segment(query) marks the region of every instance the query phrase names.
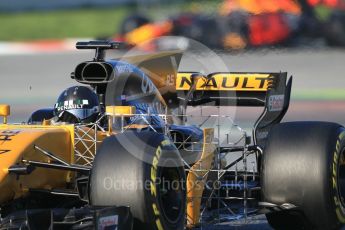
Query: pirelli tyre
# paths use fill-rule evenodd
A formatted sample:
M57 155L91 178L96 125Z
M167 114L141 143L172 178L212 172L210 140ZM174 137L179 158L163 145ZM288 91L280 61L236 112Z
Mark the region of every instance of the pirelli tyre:
M339 229L345 222L345 203L344 199L345 193L344 181L345 177L345 128L337 124L324 122L291 122L277 125L270 131L266 145L264 149L262 163L262 197L263 201L279 205L288 209L282 211L272 212L266 215L269 223L274 229Z
M92 170L90 176L90 181L89 196L91 205L98 206L107 206L111 205L120 206L129 206L134 218L134 222L133 229L183 229L185 220L185 207L186 203L185 180L185 175L183 165L178 151L173 143L168 139L164 135L150 131L135 132L129 131L124 133L108 137L103 142L95 157Z

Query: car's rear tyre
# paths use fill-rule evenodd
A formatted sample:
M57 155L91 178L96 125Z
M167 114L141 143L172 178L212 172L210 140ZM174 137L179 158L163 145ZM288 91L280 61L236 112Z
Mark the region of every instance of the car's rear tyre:
M96 155L90 177L90 204L98 206L107 206L111 205L120 206L129 206L134 218L134 229L183 229L185 217L185 207L186 201L185 184L185 175L183 166L178 151L172 142L163 135L151 131L135 132L128 131L124 133L109 137L105 139Z
M345 205L344 201L345 193L345 188L342 183L345 178L345 166L344 162L345 144L345 129L341 126L337 124L324 122L291 122L277 125L270 131L266 145L263 153L261 174L262 182L262 197L263 201L279 205L288 203L296 206L296 208L283 211L270 213L266 215L269 223L275 229L339 229L345 222Z

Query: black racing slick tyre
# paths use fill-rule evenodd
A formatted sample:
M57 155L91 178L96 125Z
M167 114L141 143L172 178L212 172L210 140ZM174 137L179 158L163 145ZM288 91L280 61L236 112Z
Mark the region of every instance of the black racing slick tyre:
M173 143L162 134L149 131L136 132L128 131L105 139L95 157L90 176L90 181L89 196L91 205L100 206L129 206L134 218L134 222L133 229L155 229L159 230L176 229L183 229L185 220L185 207L186 203L185 180L185 174L182 162L178 151Z
M262 201L271 203L291 208L280 211L272 212L266 215L269 223L274 229L339 229L345 222L345 205L344 201L345 189L344 185L345 173L345 160L344 156L345 148L345 129L341 126L334 123L320 122L290 122L276 125L269 133L266 145L264 149L261 169L262 173L261 177L262 181Z

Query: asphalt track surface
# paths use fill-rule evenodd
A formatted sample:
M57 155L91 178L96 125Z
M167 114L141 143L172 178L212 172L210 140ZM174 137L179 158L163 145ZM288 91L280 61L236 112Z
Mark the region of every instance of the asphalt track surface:
M333 121L345 125L345 99L341 96L325 100L323 95L316 95L316 100L305 99L295 96L295 92L308 92L314 89L331 91L335 89L345 91L345 50L334 50L291 50L259 51L232 55L226 54L220 55L227 67L233 71L252 71L256 72L279 71L287 71L294 76L293 93L293 99L284 121L307 120ZM79 62L91 59L93 53L82 51L84 52L70 52L54 54L0 55L0 103L10 103L12 111L10 121L15 122L25 121L33 110L39 108L52 106L60 92L65 88L76 83L69 76ZM263 215L249 220L245 226L242 221L230 223L217 229L266 230L271 229L267 224ZM260 109L244 108L238 114L238 120L247 123L252 120L259 114ZM183 64L188 66L188 62Z

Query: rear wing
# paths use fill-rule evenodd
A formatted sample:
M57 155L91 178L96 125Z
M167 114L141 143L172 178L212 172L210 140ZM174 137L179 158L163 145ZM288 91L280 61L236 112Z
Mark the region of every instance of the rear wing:
M207 75L203 75L197 72L177 72L178 67L182 56L181 52L162 52L157 54L145 55L139 55L132 57L125 57L121 59L136 66L147 74L169 106L171 108L176 108L183 104L194 106L213 102L214 105L223 106L231 105L242 106L265 106L267 93L269 88L279 89L279 94L284 94L286 86L287 73L245 73L241 72L233 73L229 72L225 73L220 72Z
M133 59L127 57L126 61L134 64L144 71L157 88L170 109L179 108L179 113L183 113L186 106L210 105L219 106L260 106L264 108L262 113L256 122L253 132L254 141L256 145L264 146L265 140L271 127L281 121L288 110L290 99L292 81L292 77L287 81L287 72L272 73L274 72L258 73L251 72L244 73L242 72L212 73L208 75L204 75L197 72L177 72L178 67L182 56L179 52L172 52L168 53L162 53L158 55L138 56Z
M265 99L268 87L278 83L272 83L276 79L281 79L283 82L287 77L279 73L213 73L206 76L195 72L179 72L176 77L176 87L175 87L177 96L180 100L185 101L189 105L195 106L213 102L218 106L227 106L231 105L242 106L263 106L265 103Z
M195 72L181 72L176 75L176 85L175 87L177 98L183 101L185 105L195 106L208 104L218 106L263 106L264 110L256 122L253 131L253 138L256 145L264 146L268 133L272 126L280 122L285 115L289 107L292 82L292 77L287 81L287 72L273 73L213 73L206 76Z

